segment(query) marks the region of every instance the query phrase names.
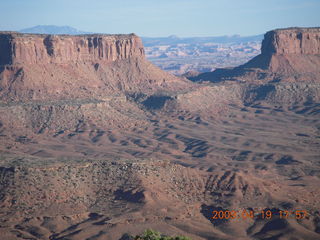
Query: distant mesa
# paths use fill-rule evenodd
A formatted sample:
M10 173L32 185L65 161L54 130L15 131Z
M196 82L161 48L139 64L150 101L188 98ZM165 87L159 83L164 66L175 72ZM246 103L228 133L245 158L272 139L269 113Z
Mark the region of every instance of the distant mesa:
M267 32L264 36L261 49L261 54L251 60L245 64L235 68L229 69L218 69L209 73L204 73L190 79L194 81L209 81L218 82L226 80L253 81L257 80L274 81L285 81L289 82L304 81L316 82L320 80L320 28L288 28L286 29L279 29Z
M174 39L178 39L180 38L176 35L171 35L167 38Z
M168 58L168 55L164 53L162 54L157 58Z

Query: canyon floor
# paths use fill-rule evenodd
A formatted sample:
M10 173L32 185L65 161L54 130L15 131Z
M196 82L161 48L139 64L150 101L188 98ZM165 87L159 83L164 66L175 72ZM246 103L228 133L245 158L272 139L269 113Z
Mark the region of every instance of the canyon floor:
M1 208L1 233L6 239L119 239L124 233L137 234L150 227L168 234L188 235L193 239L319 239L320 225L319 211L320 157L320 104L306 102L300 105L280 106L264 102L251 104L229 104L213 108L214 114L209 111L195 112L176 110L169 101L163 108L151 109L142 104L130 113L131 121L125 118L129 114L116 99L106 103L124 121L123 126L112 126L104 128L79 124L78 130L64 132L51 132L45 129L42 133L34 134L12 135L13 130L2 128L1 137L1 183L12 194L5 194ZM272 219L248 218L212 220L214 210L241 212L245 210L255 209L256 213L270 209L274 212ZM293 213L288 219L279 217L279 210L306 210L309 216L298 220ZM122 104L135 104L129 100L122 101ZM1 106L1 108L16 108L22 106ZM198 108L193 102L187 106Z

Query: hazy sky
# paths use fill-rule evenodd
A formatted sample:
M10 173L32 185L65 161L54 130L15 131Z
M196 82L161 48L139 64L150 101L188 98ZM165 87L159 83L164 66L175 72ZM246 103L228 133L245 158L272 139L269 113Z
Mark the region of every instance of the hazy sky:
M78 0L74 1L68 0L0 0L1 13L0 18L0 30L18 30L38 25L68 25L84 31L108 33L136 33L141 36L166 36L170 35L187 36L213 36L239 34L244 35L251 35L260 34L272 29L293 26L320 26L320 0Z

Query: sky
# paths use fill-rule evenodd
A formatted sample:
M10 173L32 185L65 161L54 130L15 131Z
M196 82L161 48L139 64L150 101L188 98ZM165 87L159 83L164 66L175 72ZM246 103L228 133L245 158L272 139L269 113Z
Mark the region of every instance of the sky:
M320 0L75 0L0 0L1 13L0 18L0 30L9 30L14 31L39 25L46 25L71 26L83 31L102 33L135 33L141 36L160 37L175 35L182 37L205 36L217 36L238 34L244 36L261 34L272 29L288 27L320 27Z

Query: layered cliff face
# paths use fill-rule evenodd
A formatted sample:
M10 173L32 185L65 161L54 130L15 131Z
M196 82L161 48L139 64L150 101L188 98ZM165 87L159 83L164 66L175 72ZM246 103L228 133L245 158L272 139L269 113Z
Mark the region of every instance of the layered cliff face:
M133 34L127 35L78 35L80 36L24 34L3 31L0 35L0 100L5 101L14 101L80 98L100 98L106 95L120 94L126 91L144 91L169 88L170 82L177 82L184 85L183 81L162 71L145 60L143 46L140 38Z
M307 28L303 29L297 28L292 29L283 29L270 31L266 33L263 41L261 50L262 54L270 54L270 53L279 55L284 54L320 54L320 28Z
M68 63L91 62L101 61L110 62L118 60L133 58L144 58L144 49L140 38L133 34L127 35L83 35L75 36L41 35L35 35L15 33L0 33L0 65L13 64L29 64Z
M295 74L296 73L302 74L303 73L308 74L319 73L320 59L319 55L320 53L320 28L308 28L304 29L295 28L291 29L283 29L267 32L262 43L261 54L242 67L252 67L263 68L275 73Z
M192 79L195 80L208 80L212 81L231 80L236 80L234 79L249 81L261 80L270 81L286 81L295 82L299 81L318 82L320 81L320 28L289 28L270 31L265 34L261 49L261 54L254 58L244 65L231 69L219 69L211 73L202 74Z

